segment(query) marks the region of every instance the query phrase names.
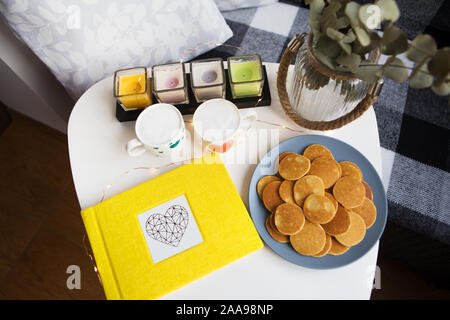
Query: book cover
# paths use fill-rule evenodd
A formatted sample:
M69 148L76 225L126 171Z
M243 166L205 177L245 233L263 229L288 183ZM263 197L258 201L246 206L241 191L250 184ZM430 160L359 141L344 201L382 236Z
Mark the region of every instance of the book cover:
M211 155L204 158L182 166L117 195L81 212L107 299L156 299L262 247L263 244L241 199L219 156Z

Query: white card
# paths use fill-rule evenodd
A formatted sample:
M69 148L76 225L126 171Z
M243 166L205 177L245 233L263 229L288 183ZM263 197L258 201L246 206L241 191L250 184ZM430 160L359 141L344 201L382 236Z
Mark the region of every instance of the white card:
M138 219L154 264L195 246L203 242L203 239L197 225L188 203L184 195L182 195L138 215Z

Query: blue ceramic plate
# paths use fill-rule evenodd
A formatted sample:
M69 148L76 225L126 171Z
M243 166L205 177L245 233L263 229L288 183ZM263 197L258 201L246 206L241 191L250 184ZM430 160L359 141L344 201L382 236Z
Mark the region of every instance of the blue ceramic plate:
M385 190L381 180L375 169L368 160L361 153L351 146L339 140L325 136L319 135L305 135L292 138L283 142L266 154L257 166L254 171L249 188L249 204L252 219L261 237L266 244L279 255L285 259L297 265L314 269L329 269L344 266L357 260L369 251L382 235L387 219L387 202ZM363 173L364 179L371 187L373 194L373 201L377 209L377 217L373 226L366 231L366 235L362 242L351 248L345 253L339 256L335 256L327 255L321 258L317 258L309 256L304 256L296 252L289 243L280 243L276 241L270 236L265 227L265 222L269 212L265 209L264 205L257 195L256 186L260 178L266 175L272 175L276 173L275 162L279 154L286 152L293 152L302 154L305 148L312 144L320 144L326 147L332 152L334 157L338 162L343 161L349 161L353 162L359 166Z

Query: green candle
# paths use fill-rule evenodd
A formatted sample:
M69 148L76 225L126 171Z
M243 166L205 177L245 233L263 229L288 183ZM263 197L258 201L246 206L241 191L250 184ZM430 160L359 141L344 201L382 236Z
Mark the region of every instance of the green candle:
M231 86L233 97L238 98L260 96L263 82L261 61L260 60L259 55L248 55L244 56L229 57L228 61L229 73L231 80Z

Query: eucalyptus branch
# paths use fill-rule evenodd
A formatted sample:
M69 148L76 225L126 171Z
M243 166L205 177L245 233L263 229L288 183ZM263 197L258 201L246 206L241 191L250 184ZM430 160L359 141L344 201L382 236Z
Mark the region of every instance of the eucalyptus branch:
M450 47L438 49L435 41L430 35L420 34L411 42L403 31L394 25L401 15L395 0L378 0L373 4L360 5L354 1L342 0L308 0L307 2L310 6L309 22L313 39L313 52L320 61L334 70L353 70L355 75L361 79L375 79L384 76L398 82L403 82L410 78L410 86L416 88L426 88L431 86L434 92L439 95L450 95L450 87L449 83L450 69L448 62L450 58ZM380 52L390 58L383 64L379 64L366 58L373 52ZM405 52L408 59L415 63L414 67L405 66L397 56ZM378 35L372 28L385 22L389 22L383 26L383 35ZM373 10L374 6L380 10Z

